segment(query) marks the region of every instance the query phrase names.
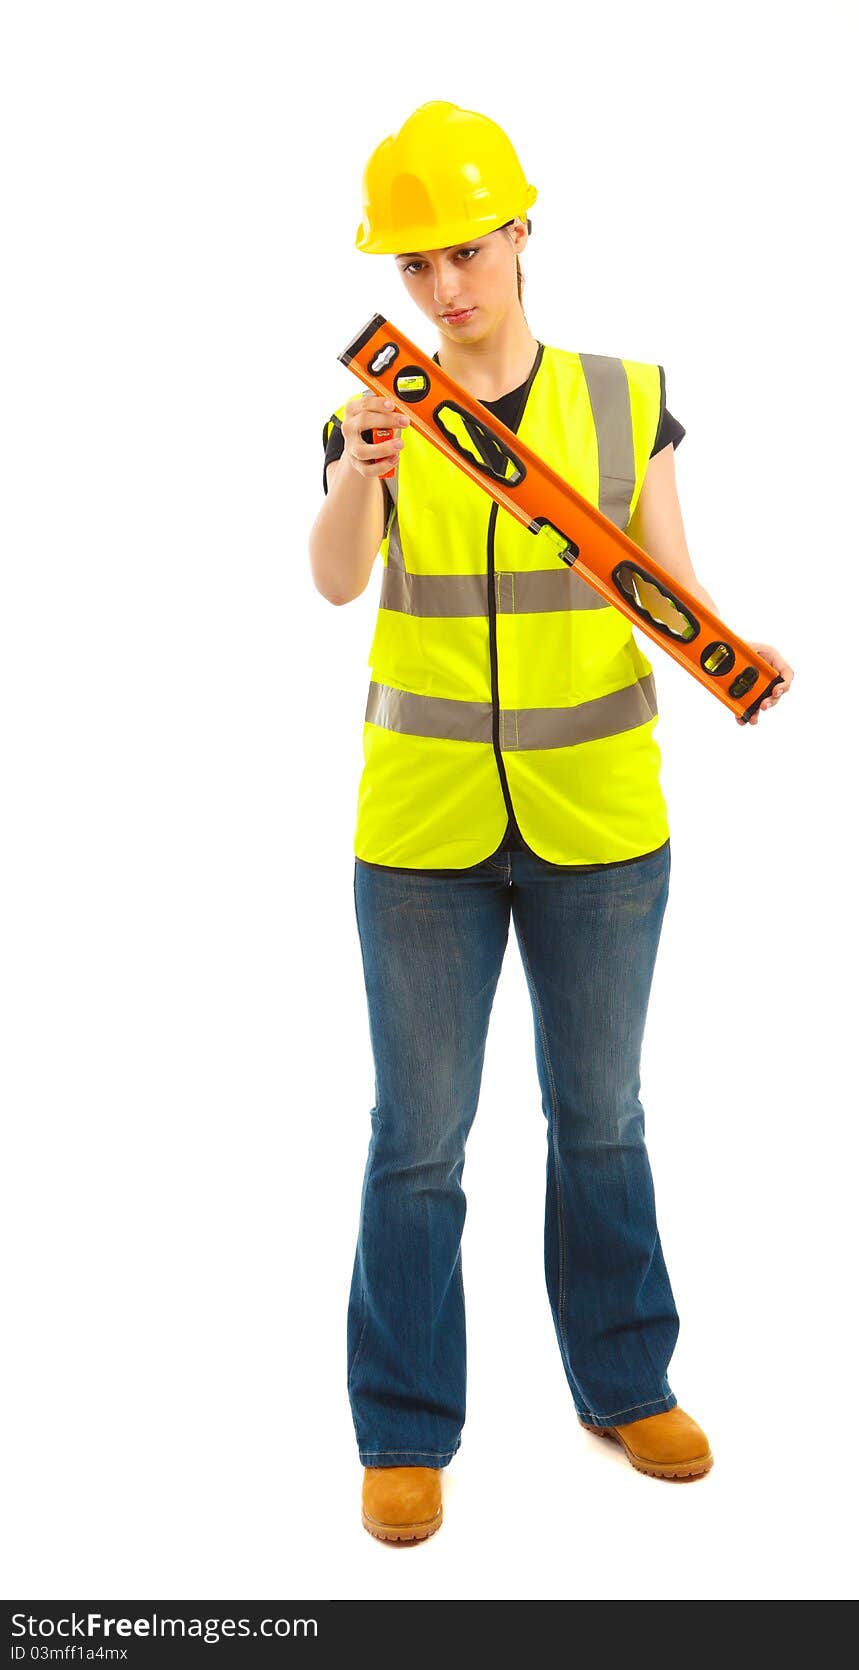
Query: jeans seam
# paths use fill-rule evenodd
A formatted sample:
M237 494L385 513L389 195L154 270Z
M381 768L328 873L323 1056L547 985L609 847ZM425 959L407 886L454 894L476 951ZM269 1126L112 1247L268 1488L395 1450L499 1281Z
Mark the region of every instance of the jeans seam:
M532 992L540 1030L549 1081L552 1107L552 1149L557 1201L559 1280L558 1320L562 1350L570 1378L582 1396L582 1389L572 1368L566 1339L565 1322L566 1253L564 1235L563 1202L557 1141L557 1133L559 1121L557 1089L549 1052L548 1038L536 985L532 975L523 934L518 937L528 984Z
M456 1454L455 1450L446 1450L442 1452L435 1452L424 1449L413 1450L396 1448L389 1450L364 1450L362 1454L369 1455L432 1455L437 1457Z
M347 1395L350 1389L363 1346L369 1318L369 1310L363 1276L363 1259L360 1271L360 1285L361 1305L363 1312L362 1325L353 1357L351 1363L347 1368ZM353 897L356 923L362 960L364 956L363 941L357 902L357 863L353 867Z
M368 1318L362 1279L362 1304L365 1312L358 1341L347 1376L347 1390L350 1389L360 1356L367 1328Z
M668 1393L656 1398L632 1405L601 1415L589 1409L586 1413L599 1420L612 1420L618 1415L655 1404L668 1402L674 1398L674 1393Z

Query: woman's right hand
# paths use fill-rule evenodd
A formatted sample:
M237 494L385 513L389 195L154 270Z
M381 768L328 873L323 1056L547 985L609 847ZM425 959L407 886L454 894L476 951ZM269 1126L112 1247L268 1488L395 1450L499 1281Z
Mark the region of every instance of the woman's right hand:
M404 429L410 422L408 415L400 412L383 397L369 390L366 395L353 398L347 403L341 422L345 456L353 468L364 477L384 476L395 465L404 444L402 435L372 443L372 429Z

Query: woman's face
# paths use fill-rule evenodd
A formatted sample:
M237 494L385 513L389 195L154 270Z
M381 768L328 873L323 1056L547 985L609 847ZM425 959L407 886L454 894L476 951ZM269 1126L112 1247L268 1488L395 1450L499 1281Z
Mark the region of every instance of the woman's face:
M525 223L517 218L509 225L466 243L438 249L396 254L395 260L406 288L413 301L444 335L475 341L490 333L518 300L515 258L527 242L528 235ZM458 323L444 316L470 309L467 318Z

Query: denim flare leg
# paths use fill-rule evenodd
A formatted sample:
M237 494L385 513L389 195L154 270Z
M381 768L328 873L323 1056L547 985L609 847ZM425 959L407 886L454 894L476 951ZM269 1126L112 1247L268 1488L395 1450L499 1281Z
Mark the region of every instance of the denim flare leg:
M361 1462L367 1466L446 1466L460 1446L466 1408L466 1331L461 1249L466 1203L462 1182L466 1142L478 1103L489 1020L512 917L532 1004L537 1069L547 1129L544 1259L546 1285L566 1379L578 1414L592 1425L624 1424L675 1406L666 1373L680 1326L659 1237L639 1089L641 1045L670 875L670 841L649 855L618 866L582 871L551 868L528 851L501 851L461 875L410 874L355 861L354 897L366 988L376 1083L347 1318L347 1387Z

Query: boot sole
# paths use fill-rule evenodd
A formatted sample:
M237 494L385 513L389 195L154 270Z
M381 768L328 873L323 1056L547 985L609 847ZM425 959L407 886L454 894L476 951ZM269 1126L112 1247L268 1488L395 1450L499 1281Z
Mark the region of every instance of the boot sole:
M363 1525L368 1532L379 1540L410 1543L425 1540L437 1531L443 1521L443 1509L441 1505L433 1520L399 1524L382 1522L369 1515L362 1504L361 1515Z
M713 1454L709 1449L706 1455L692 1458L683 1461L660 1463L637 1456L630 1448L614 1427L599 1427L580 1421L580 1425L587 1431L599 1437L608 1437L614 1439L625 1451L627 1458L635 1469L649 1476L682 1482L704 1476L713 1466Z

